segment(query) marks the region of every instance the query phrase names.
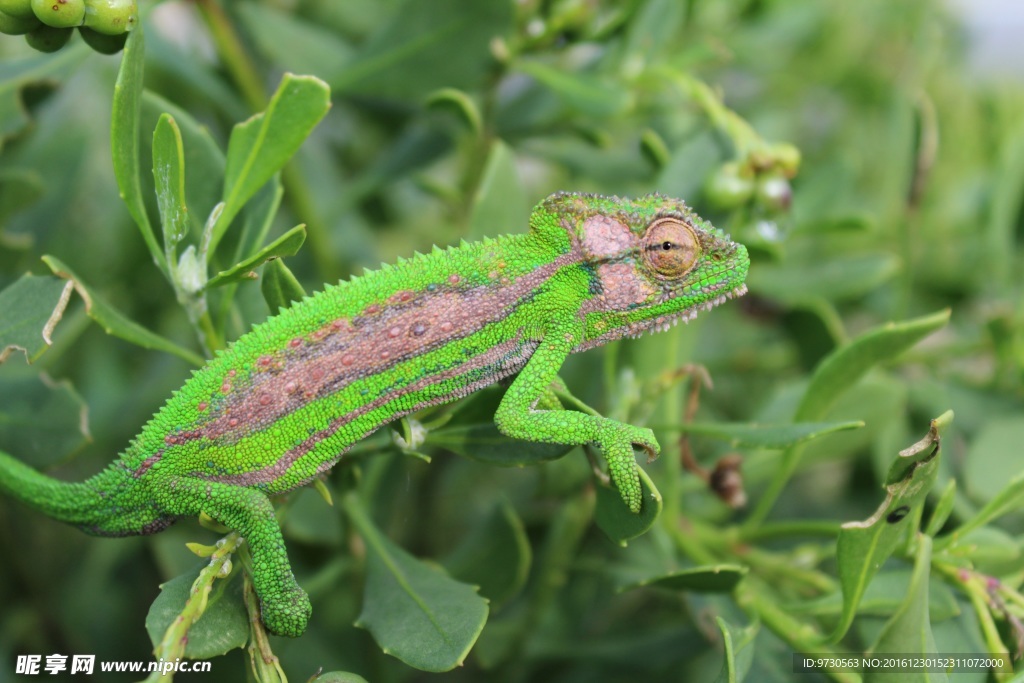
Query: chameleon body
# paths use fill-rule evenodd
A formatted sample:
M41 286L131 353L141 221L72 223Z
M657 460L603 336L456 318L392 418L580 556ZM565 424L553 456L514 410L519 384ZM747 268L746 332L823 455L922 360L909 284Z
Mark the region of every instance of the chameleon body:
M516 373L494 418L500 431L513 438L569 445L594 444L604 452L614 484L631 510L639 511L642 497L633 447L655 456L660 448L650 430L579 412L541 409L565 357L615 339L666 328L745 291L748 253L677 200L652 194L636 200L563 193L546 198L532 213L529 232L422 254L324 289L259 324L202 367L160 409L116 462L84 483L66 483L44 476L0 451L0 489L55 518L97 535L114 536L154 533L181 517L204 513L239 532L249 542L263 622L272 632L295 637L304 631L312 610L308 598L294 579L270 498L323 476L352 445L385 424L411 412L459 398Z

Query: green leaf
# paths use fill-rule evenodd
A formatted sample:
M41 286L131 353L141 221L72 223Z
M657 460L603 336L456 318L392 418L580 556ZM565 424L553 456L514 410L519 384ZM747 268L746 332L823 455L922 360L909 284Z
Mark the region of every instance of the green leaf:
M555 94L570 108L582 114L597 118L608 118L623 114L634 104L630 91L620 85L593 75L565 71L541 62L524 60L515 63L515 69L531 76Z
M60 79L62 72L76 68L90 51L84 44L70 46L54 55L41 55L23 59L12 59L8 57L0 61L0 151L5 140L23 130L30 122L22 100L22 90L29 84Z
M338 77L331 81L332 88L339 94L365 95L418 103L431 92L442 87L473 91L492 68L491 41L508 33L512 28L513 8L511 3L470 0L436 0L426 3L416 0L405 0L394 7L393 18L374 33Z
M992 420L982 426L980 431L973 440L964 461L964 470L965 490L970 497L982 504L989 502L1005 490L1007 481L1024 474L1024 460L1021 456L1024 439L1024 417L1011 417Z
M836 552L839 578L843 593L843 611L841 619L829 641L838 642L848 630L867 586L907 533L908 526L919 519L921 509L937 475L940 455L939 427L947 423L950 418L945 415L932 421L930 431L922 440L901 452L890 468L885 484L887 496L873 515L863 522L848 522L842 526L837 541Z
M841 395L856 383L874 366L890 361L948 322L951 313L948 309L930 315L897 323L888 323L870 330L826 356L817 366L794 414L794 422L821 420ZM744 526L749 531L763 521L800 462L804 446L798 443L783 452L780 464L769 486Z
M153 134L153 172L157 202L163 230L164 246L169 258L173 259L175 246L188 234L189 223L187 214L188 210L185 201L185 165L182 139L180 131L173 117L165 113L159 119Z
M352 55L352 48L340 39L337 32L303 19L297 13L262 3L238 3L233 7L246 29L246 35L252 39L257 49L278 69L296 73L313 75L329 81L339 75Z
M614 542L624 547L628 540L641 536L651 528L661 513L663 506L662 496L644 469L638 469L641 486L642 505L639 513L632 513L622 499L618 490L612 486L600 485L596 487L596 496L595 521L600 529Z
M227 579L215 581L203 615L189 628L185 656L195 659L208 659L245 646L250 634L248 615L244 605L241 572L237 571ZM194 569L162 584L160 593L151 605L145 621L146 630L153 643L159 643L170 625L178 617L190 595L191 588L206 563L199 563Z
M722 641L724 653L724 660L722 668L714 683L739 683L745 679L751 668L755 651L754 643L760 628L759 623L753 623L743 628L735 627L720 616L716 618L716 623L722 635Z
M249 279L255 279L254 269L269 261L286 256L291 256L298 252L305 240L306 232L304 224L291 229L249 258L226 270L222 271L208 281L206 288L208 289Z
M872 367L892 360L947 323L951 313L949 309L929 315L898 323L889 323L866 332L850 343L834 351L818 365L796 412L795 420L817 419L824 415L840 395L855 383Z
M426 106L436 109L449 109L457 113L459 117L467 126L477 138L483 134L483 123L482 116L476 103L469 94L459 89L447 87L438 90L429 94L425 100Z
M878 638L867 654L879 653L883 654L898 653L910 656L918 655L923 656L936 653L937 649L929 620L929 573L931 561L932 538L920 533L917 538L917 552L907 596L900 609L886 624ZM864 683L938 683L949 681L946 672L914 672L900 671L889 668L867 669L864 673Z
M67 380L54 381L45 374L38 374L24 366L7 365L0 368L0 443L25 463L40 469L51 466L75 452L91 439L88 429L88 407Z
M992 576L1011 576L1024 565L1024 554L1017 538L997 527L991 526L984 526L975 529L958 539L955 555L968 557L974 570Z
M115 84L111 117L111 139L114 174L122 197L132 217L138 226L154 261L164 272L168 272L167 265L163 252L156 238L145 207L141 186L139 147L139 126L143 88L144 60L144 40L142 26L140 22L130 33L123 52L121 64Z
M910 568L899 568L880 571L867 586L856 609L857 616L875 616L890 617L895 614L905 600L911 572ZM960 606L950 587L939 577L931 577L930 594L929 617L932 622L938 622L961 615ZM794 614L820 616L838 617L842 614L844 601L840 591L819 598L788 605L786 609Z
M308 683L367 683L366 679L354 673L348 672L327 672L329 673L318 674Z
M477 424L450 426L429 432L426 442L427 445L442 447L473 460L506 467L532 465L561 458L575 447L574 446L517 440L502 434L491 421Z
M52 343L51 336L56 324L60 321L71 294L71 284L52 277L26 274L0 292L0 364L14 351L21 351L29 363L35 361Z
M935 505L928 522L925 532L930 536L934 537L939 533L953 511L956 498L956 479L951 478L947 484Z
M144 91L142 101L142 125L146 126L151 121L157 121L166 113L172 116L181 136L184 156L184 166L189 171L185 175L185 205L189 208L188 215L191 229L195 235L199 235L210 212L220 199L220 191L223 181L225 163L224 154L211 135L209 129L195 120L191 114L167 100L149 91Z
M102 327L107 333L145 348L163 351L177 356L197 366L202 365L205 361L201 356L165 338L150 331L126 317L92 292L63 262L51 255L46 255L41 258L56 275L70 281L84 301L87 314Z
M987 524L991 521L1000 517L1010 512L1024 508L1024 473L1020 473L1011 479L1005 487L991 499L972 517L966 521L951 534L938 540L936 544L936 549L945 549L964 535Z
M452 577L465 583L479 587L479 593L495 605L506 602L517 594L526 582L532 559L532 551L522 522L509 502L504 499L494 507L491 513L479 521L468 535L442 563Z
M478 595L475 588L450 578L439 568L416 559L392 543L372 524L355 494L343 497L342 505L365 542L367 550L367 569L363 607L355 625L369 630L383 651L420 670L435 672L448 671L462 664L484 626L488 613L487 601Z
M898 259L890 253L839 257L802 264L787 263L781 264L766 264L750 271L747 281L750 290L792 306L807 305L819 300L838 301L862 296L882 285L897 273L900 265Z
M9 217L35 202L43 195L44 189L43 182L39 174L29 170L13 168L0 169L0 233L2 233L4 225Z
M280 310L289 307L293 301L301 301L305 296L305 292L301 285L281 259L275 259L266 264L261 285L261 291L273 315Z
M741 448L781 449L836 432L863 428L863 421L845 421L843 422L802 422L786 424L730 423L687 423L661 427L667 431L676 430L685 433L716 437L728 441L731 447Z
M247 201L288 162L330 108L330 90L324 82L314 77L285 74L266 110L235 126L229 140L226 162L223 197L225 207L215 227L209 250L211 255L232 221Z
M691 591L705 593L730 593L748 572L748 568L742 565L723 563L724 564L699 566L650 577L624 585L619 590L623 591L643 587L656 587L679 591Z
M530 209L525 190L515 163L515 156L511 149L500 139L495 139L492 144L474 202L469 225L468 238L473 240L505 234L522 232L529 223Z

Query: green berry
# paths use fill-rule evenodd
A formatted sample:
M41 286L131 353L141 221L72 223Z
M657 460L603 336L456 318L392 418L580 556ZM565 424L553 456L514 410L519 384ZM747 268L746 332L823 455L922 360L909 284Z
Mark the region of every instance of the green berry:
M69 28L59 28L43 25L25 35L27 44L31 47L42 52L55 52L62 48L69 40L73 30Z
M137 20L137 5L136 0L85 0L85 25L97 32L109 35L119 35L131 30Z
M31 0L32 9L38 19L48 26L56 28L70 28L82 25L85 18L85 0Z
M739 163L735 162L729 162L722 165L709 177L705 187L706 196L711 203L722 209L731 209L746 203L754 193L754 183L748 171L747 175L743 173Z
M778 169L788 178L794 177L799 169L801 158L801 154L798 148L788 143L778 143L772 146L772 153L775 159L775 163Z
M128 35L126 32L116 36L106 35L83 26L79 28L80 34L86 43L94 50L102 54L110 55L115 54L123 49Z
M42 23L33 15L26 17L18 17L0 11L0 33L10 35L21 35L38 28Z
M792 191L789 182L783 175L776 173L759 176L756 186L756 197L759 204L769 211L776 212L788 210L792 201Z
M0 0L0 12L12 17L21 18L29 18L34 16L31 5L31 0Z

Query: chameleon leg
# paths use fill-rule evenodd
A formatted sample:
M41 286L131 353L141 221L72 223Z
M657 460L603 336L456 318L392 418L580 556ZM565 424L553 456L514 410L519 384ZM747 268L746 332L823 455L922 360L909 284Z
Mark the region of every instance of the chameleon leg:
M633 512L639 512L641 505L641 488L633 450L634 445L641 447L653 457L660 449L651 430L622 423L606 418L568 410L538 410L537 405L550 393L549 385L573 347L577 333L562 326L549 331L526 365L507 391L495 415L495 423L501 432L512 437L532 441L570 445L595 444L602 449L609 466L610 475L624 501Z
M266 495L256 490L198 479L177 478L170 489L176 501L189 499L188 510L175 512L179 514L194 515L201 511L244 537L249 546L253 565L253 583L261 605L261 619L268 630L277 635L298 637L305 631L312 609L307 595L298 585L292 572L281 532L272 505Z

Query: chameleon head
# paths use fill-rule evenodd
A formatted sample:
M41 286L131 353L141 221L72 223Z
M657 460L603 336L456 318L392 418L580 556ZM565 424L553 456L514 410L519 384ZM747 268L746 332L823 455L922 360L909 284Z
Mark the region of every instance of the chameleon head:
M574 203L573 210L561 214L577 217L574 225L563 224L574 239L589 279L590 298L584 307L585 336L578 350L598 345L615 338L668 329L680 321L688 322L704 311L746 292L744 282L749 266L747 250L702 219L681 201L657 195L649 195L633 200L577 195L564 195L551 200Z

